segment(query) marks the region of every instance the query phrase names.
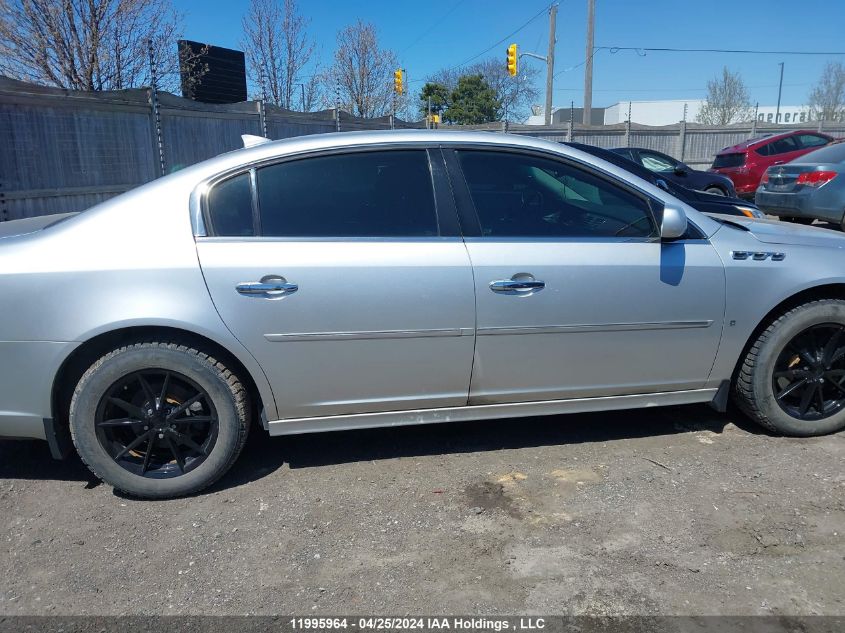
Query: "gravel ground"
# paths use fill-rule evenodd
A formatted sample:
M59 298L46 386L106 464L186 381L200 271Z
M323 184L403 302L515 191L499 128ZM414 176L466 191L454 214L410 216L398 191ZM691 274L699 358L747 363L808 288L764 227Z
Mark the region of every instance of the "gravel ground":
M845 472L845 434L802 440L768 436L736 414L720 415L703 406L334 433L273 439L255 431L234 470L208 492L192 498L162 502L134 501L91 479L80 461L53 462L44 443L0 441L0 570L0 614L435 614L481 613L634 614L845 614Z

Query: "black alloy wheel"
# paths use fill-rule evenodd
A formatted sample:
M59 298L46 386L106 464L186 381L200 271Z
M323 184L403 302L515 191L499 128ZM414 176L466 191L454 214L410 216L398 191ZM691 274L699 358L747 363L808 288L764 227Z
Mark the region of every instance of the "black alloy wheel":
M807 328L789 341L775 362L772 380L776 403L791 417L804 421L822 420L842 411L845 406L845 326L834 323L822 323Z
M211 454L217 440L219 425L217 412L209 394L194 381L177 372L161 369L150 369L127 374L111 386L99 401L95 416L95 432L100 445L119 466L133 474L152 479L168 479L181 476L197 468Z

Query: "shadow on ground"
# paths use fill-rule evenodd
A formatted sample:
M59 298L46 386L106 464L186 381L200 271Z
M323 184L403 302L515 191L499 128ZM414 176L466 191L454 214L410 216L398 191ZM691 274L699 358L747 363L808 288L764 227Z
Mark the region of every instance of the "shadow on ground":
M751 433L763 432L737 413L719 414L703 404L689 406L510 419L501 419L288 436L272 438L258 428L253 428L243 453L231 471L209 491L217 491L242 485L265 477L287 463L293 469L318 467L327 465L408 457L478 452L580 443L599 443L646 437L690 433L704 430L721 433L730 422ZM45 442L0 440L0 478L14 480L52 480L85 482L90 489L97 482L75 454L66 461L52 460Z

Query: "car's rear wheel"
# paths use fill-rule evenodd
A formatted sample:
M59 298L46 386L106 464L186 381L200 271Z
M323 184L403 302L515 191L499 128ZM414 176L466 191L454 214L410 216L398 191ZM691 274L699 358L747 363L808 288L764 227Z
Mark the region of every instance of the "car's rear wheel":
M799 224L804 225L809 225L814 222L814 218L798 217L791 217L783 218L790 222Z
M704 188L704 192L709 194L714 195L726 196L727 194L722 188L714 186Z
M103 356L88 369L78 383L70 404L70 428L77 451L94 474L119 490L142 498L167 498L195 493L213 483L229 469L244 445L249 427L249 406L247 392L239 379L221 362L200 350L174 342L148 341L124 346Z
M741 409L762 426L781 434L797 436L813 436L835 432L845 428L845 300L824 299L810 302L788 310L770 324L751 345L738 371L734 386L736 400Z

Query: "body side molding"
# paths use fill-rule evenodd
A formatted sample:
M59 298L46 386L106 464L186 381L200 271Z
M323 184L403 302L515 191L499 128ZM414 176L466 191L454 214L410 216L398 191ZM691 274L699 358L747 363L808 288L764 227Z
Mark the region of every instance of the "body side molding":
M406 411L365 413L333 416L283 419L268 422L268 429L271 436L342 430L465 421L493 418L508 418L640 408L711 402L719 391L715 388L680 391L558 400L410 410Z

